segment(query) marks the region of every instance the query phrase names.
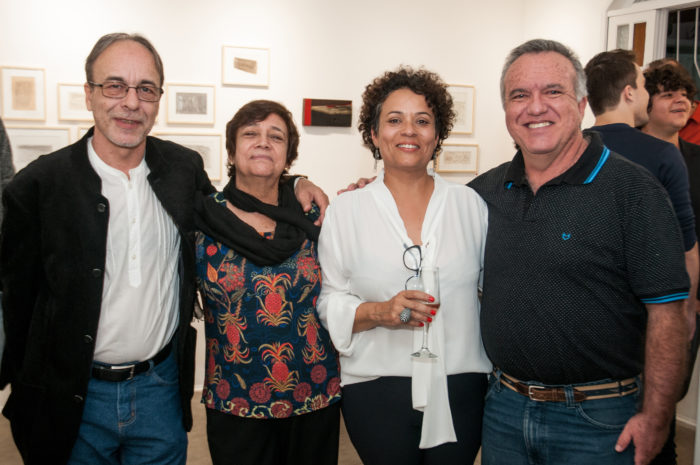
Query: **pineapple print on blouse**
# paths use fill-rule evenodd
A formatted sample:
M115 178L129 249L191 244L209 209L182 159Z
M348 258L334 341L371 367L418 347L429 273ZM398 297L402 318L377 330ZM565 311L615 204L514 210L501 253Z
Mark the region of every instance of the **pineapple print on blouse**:
M249 418L282 418L312 412L340 400L340 382L337 358L328 333L320 324L315 308L321 284L321 275L314 242L306 240L297 252L278 266L257 266L231 249L202 233L197 233L196 247L197 261L197 284L203 298L206 340L206 374L202 401L208 408Z

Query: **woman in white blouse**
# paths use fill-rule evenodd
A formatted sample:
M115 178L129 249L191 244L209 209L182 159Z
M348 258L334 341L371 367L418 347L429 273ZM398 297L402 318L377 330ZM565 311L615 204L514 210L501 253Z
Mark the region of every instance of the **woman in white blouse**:
M483 402L490 365L483 348L479 330L479 306L477 290L481 272L487 224L487 206L471 188L447 182L426 168L449 133L455 116L446 86L435 73L403 67L376 78L365 90L359 128L375 159L383 159L384 169L374 182L362 189L340 195L329 207L319 240L319 257L323 274L323 285L318 305L319 314L340 354L343 414L350 437L364 464L422 464L473 463L480 445ZM405 266L405 250L418 245L420 266L440 268L440 307L428 305L433 297L417 290L404 290L408 278L416 273ZM429 360L413 358L410 354L420 348L423 324L430 324L429 348L439 357Z

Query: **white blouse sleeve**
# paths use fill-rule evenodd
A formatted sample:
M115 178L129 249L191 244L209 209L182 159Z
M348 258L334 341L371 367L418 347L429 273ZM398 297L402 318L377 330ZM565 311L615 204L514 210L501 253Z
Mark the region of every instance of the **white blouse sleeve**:
M322 272L322 289L316 306L322 323L328 330L335 346L339 353L346 356L352 355L354 344L353 330L356 308L365 301L355 295L351 294L349 281L350 271L345 268L348 261L344 259L344 254L352 252L347 248L356 242L349 238L343 238L343 228L339 221L333 204L327 210L318 243L318 254Z

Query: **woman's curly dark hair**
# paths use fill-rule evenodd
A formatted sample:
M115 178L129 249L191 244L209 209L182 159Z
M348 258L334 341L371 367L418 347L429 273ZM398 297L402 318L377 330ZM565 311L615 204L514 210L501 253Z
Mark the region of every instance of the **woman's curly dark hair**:
M438 141L435 152L439 152L441 144L447 137L453 126L455 115L452 98L447 90L447 86L437 74L423 69L416 70L407 66L401 66L397 70L386 72L371 83L367 85L363 94L363 103L360 114L358 128L361 133L365 145L374 153L377 148L372 141L372 130L377 134L382 106L387 97L394 91L405 88L424 97L435 117L435 124Z

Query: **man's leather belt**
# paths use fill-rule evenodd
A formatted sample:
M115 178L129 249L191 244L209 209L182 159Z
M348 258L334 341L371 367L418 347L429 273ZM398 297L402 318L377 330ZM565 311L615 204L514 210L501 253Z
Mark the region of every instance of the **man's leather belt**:
M151 359L134 364L128 365L99 365L93 364L92 371L92 377L99 380L115 382L120 382L132 379L136 375L143 373L149 370L152 362L152 366L156 366L165 360L169 356L173 342L169 342L166 346Z
M639 387L636 378L630 378L619 381L598 384L577 386L573 388L573 400L576 402L582 402L586 400L594 400L626 396L638 391ZM528 384L520 381L513 377L501 372L500 381L502 384L510 389L535 401L562 402L567 402L566 391L565 387L553 387L534 384Z

